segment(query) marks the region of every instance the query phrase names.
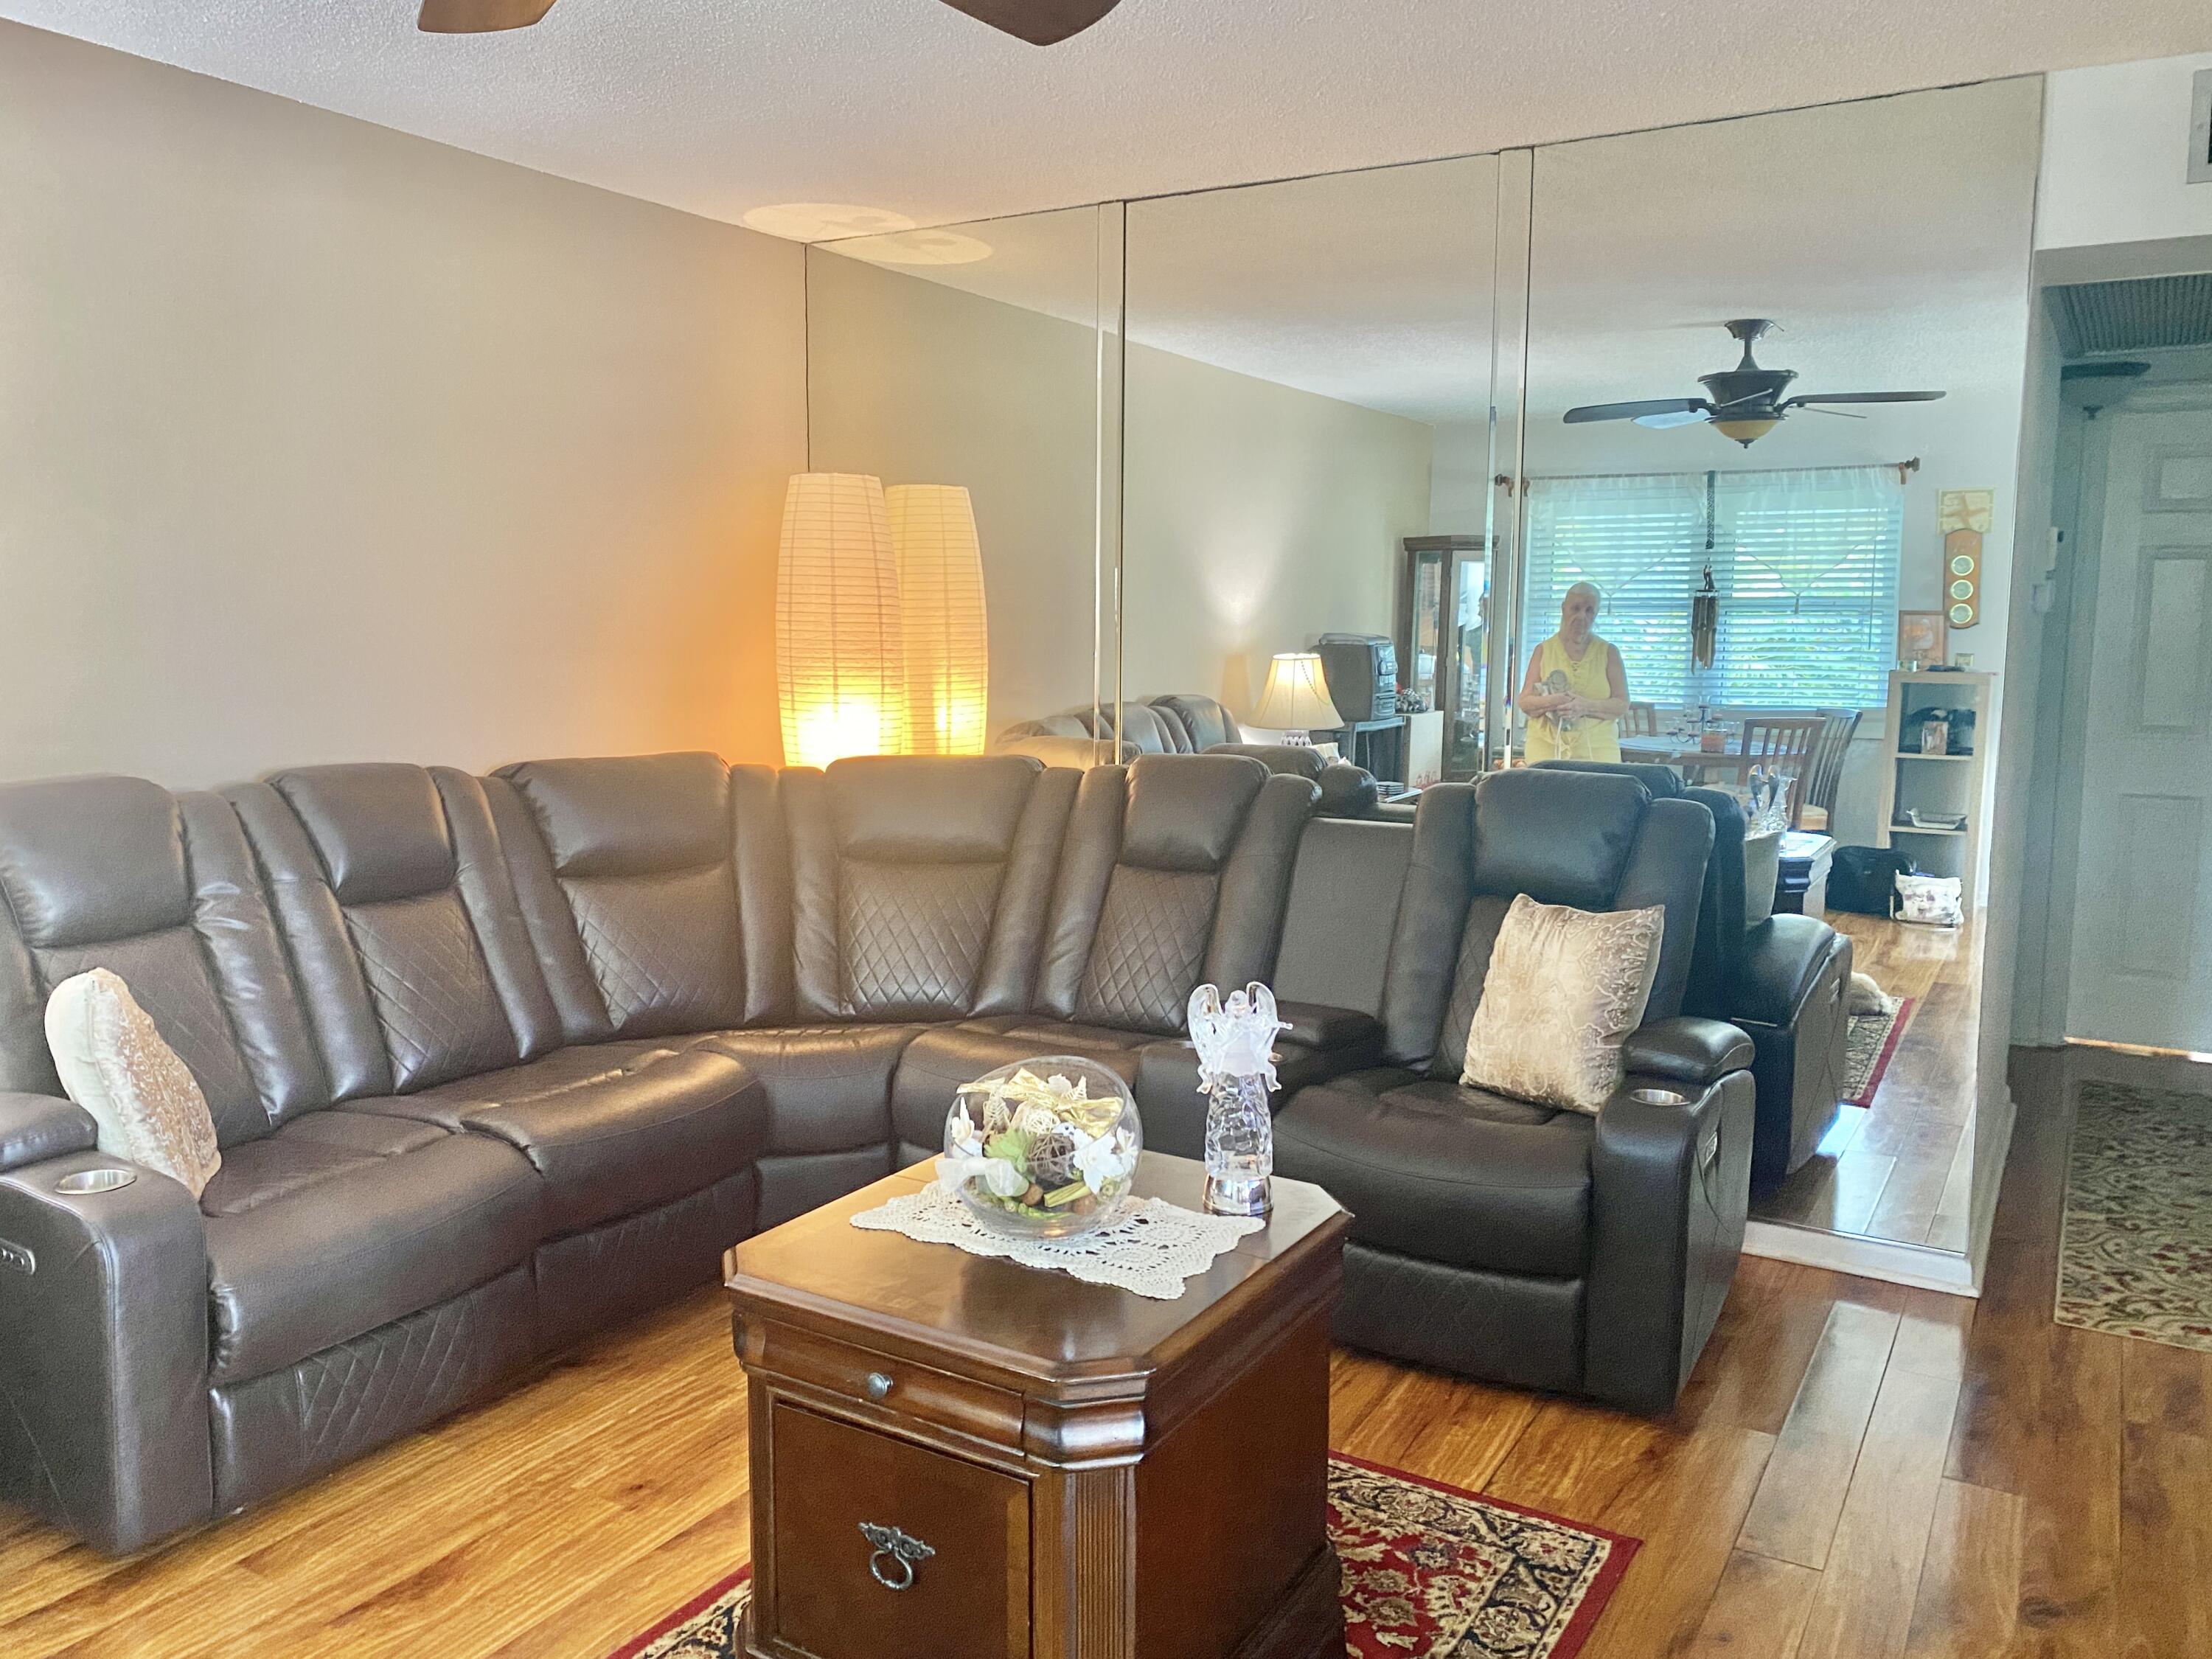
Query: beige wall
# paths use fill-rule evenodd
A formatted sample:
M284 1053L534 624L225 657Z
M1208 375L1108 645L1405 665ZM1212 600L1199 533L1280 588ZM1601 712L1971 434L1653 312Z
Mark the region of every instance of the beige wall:
M1191 690L1218 697L1242 720L1252 714L1273 653L1306 648L1323 630L1391 634L1401 538L1429 530L1432 428L1426 425L1139 346L1128 357L1124 576L1124 684L1132 696Z
M1241 717L1251 711L1272 653L1305 647L1321 630L1391 631L1398 538L1428 529L1430 428L1136 344L1127 359L1123 683L1131 696L1188 690L1219 697ZM990 729L1089 702L1095 521L1097 337L1090 327L817 249L810 264L811 465L878 474L887 483L964 483L972 493L984 556L992 650Z
M784 477L804 465L803 264L798 247L8 23L0 26L0 777L114 769L197 786L293 763L385 757L483 767L530 756L708 746L739 760L777 758L771 619L776 529Z
M818 470L871 473L890 483L955 483L969 489L982 553L991 657L988 731L1091 702L1097 481L1097 345L1091 328L817 248L808 256L811 465Z

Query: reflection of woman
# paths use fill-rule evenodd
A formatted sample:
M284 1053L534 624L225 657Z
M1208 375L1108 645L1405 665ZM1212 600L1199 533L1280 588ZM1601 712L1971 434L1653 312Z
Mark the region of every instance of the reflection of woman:
M1528 719L1526 758L1532 763L1550 759L1621 760L1617 723L1628 712L1629 695L1619 651L1591 632L1601 596L1594 585L1577 581L1563 596L1560 629L1533 652L1516 704Z

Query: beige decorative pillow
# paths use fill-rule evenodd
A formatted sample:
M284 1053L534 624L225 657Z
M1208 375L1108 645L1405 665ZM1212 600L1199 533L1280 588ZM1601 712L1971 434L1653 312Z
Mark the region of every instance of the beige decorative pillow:
M198 1198L221 1165L221 1156L209 1108L196 1080L117 975L97 968L57 984L48 1001L45 1021L48 1043L64 1090L96 1122L98 1150L173 1177Z
M1462 1083L1536 1103L1595 1114L1622 1080L1621 1044L1641 1024L1657 967L1664 924L1664 907L1602 914L1539 903L1525 894L1516 897L1499 930L1468 1037Z

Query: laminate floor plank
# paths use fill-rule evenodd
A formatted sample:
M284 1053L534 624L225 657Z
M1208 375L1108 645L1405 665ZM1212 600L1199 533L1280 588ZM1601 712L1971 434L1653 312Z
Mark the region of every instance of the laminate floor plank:
M1996 1659L2012 1651L2017 1637L2022 1507L2017 1496L1945 1480L1939 1489L1904 1652L1905 1659Z
M1925 1559L1959 1388L1959 1379L1892 1366L1882 1381L1798 1650L1798 1659L1895 1659L1903 1653Z
M1696 1633L1682 1653L1685 1659L1794 1659L1820 1574L1814 1570L1740 1550L1732 1555Z
M2212 1443L2201 1435L2173 1433L2162 1425L2130 1423L2123 1431L2119 1505L2121 1522L2119 1569L2114 1608L2119 1659L2168 1659L2169 1656L2212 1655L2212 1512L2207 1509L2206 1494L2212 1492Z
M1738 1549L1818 1571L1825 1566L1850 1480L1897 1336L1899 1315L1839 1303L1832 1309L1820 1345L1808 1368L1736 1542Z

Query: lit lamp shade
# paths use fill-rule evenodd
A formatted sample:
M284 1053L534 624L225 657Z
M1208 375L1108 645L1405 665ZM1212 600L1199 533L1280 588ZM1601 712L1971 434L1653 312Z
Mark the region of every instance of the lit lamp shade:
M906 751L906 690L897 573L883 489L878 478L860 474L805 473L790 478L783 520L777 580L776 639L782 736L786 764L818 767L846 756Z
M1321 658L1315 652L1279 653L1272 658L1265 688L1249 724L1284 732L1291 743L1305 743L1311 730L1340 728L1344 723L1329 695Z
M984 586L980 547L969 490L962 486L894 485L884 491L901 595L909 751L917 754L981 754L985 750L988 675L988 647Z

